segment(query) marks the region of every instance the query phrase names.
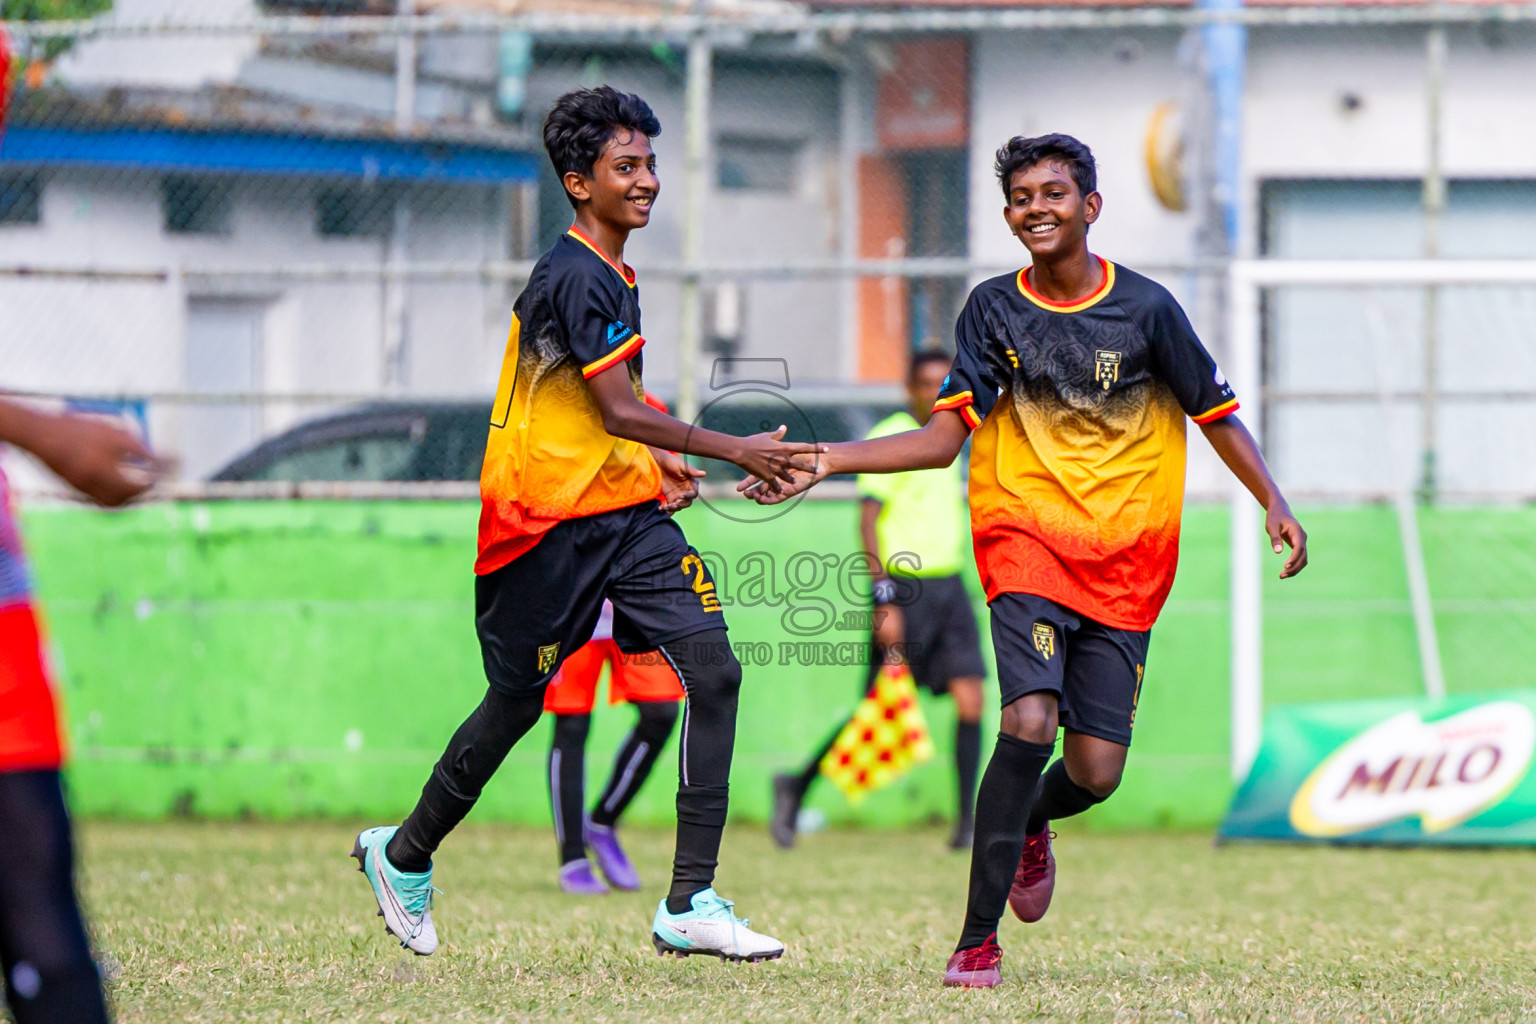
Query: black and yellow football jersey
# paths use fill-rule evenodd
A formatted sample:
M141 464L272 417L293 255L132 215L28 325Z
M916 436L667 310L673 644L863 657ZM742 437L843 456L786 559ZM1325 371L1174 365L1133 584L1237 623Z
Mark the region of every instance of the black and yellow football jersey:
M481 478L482 508L476 574L491 573L532 548L555 523L657 499L661 490L660 471L646 446L608 435L586 379L625 361L637 397L643 398L640 350L644 344L635 272L612 263L574 226L538 259L527 285L517 300L497 391Z

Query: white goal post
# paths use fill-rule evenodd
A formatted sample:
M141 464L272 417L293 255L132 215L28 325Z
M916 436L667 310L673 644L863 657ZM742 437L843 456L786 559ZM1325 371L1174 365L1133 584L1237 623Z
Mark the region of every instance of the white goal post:
M1536 259L1291 260L1242 258L1229 264L1226 295L1228 355L1225 370L1242 402L1244 421L1263 447L1265 384L1262 362L1264 292L1286 286L1358 288L1405 286L1425 288L1465 285L1536 285ZM1234 481L1230 514L1231 602L1231 765L1234 782L1243 781L1259 750L1263 719L1262 573L1267 571L1261 544L1263 536L1261 511L1242 485ZM1394 496L1400 522L1406 573L1426 692L1433 697L1444 694L1434 620L1418 537L1415 499L1408 489Z

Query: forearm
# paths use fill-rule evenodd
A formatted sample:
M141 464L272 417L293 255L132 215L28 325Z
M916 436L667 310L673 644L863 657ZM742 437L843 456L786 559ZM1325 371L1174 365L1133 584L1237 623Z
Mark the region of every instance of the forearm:
M700 457L733 461L740 453L739 439L731 435L690 426L637 400L632 404L619 404L601 410L605 429L611 435L644 444L652 448Z
M920 429L868 440L832 444L821 458L826 462L829 474L902 472L922 469L945 468L951 465L963 446L970 431L957 413L945 411L934 414L927 425Z
M0 443L9 444L36 453L43 443L48 424L51 419L49 415L0 398Z
M1255 440L1236 415L1231 415L1201 427L1208 440L1226 465L1265 509L1286 504L1284 497L1269 471Z

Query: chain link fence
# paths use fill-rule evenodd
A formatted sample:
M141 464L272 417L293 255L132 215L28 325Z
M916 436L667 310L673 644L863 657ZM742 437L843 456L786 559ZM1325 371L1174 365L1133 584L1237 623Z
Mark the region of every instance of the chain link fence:
M513 301L536 256L569 226L570 209L537 139L543 112L566 89L605 82L646 96L665 126L656 144L664 190L654 219L625 252L641 276L648 384L690 419L731 391L743 360L782 360L786 391L825 441L854 435L899 403L909 353L951 347L952 323L971 285L1026 261L1002 221L991 153L1010 136L1066 130L1095 147L1106 204L1094 248L1170 286L1224 362L1230 357L1229 260L1536 259L1536 151L1520 126L1536 104L1536 9L1518 4L1257 6L1238 13L1178 8L866 9L746 0L688 6L591 0L517 6L468 0L289 2L130 0L29 4L5 2L16 80L0 161L0 389L139 419L154 445L176 459L183 490L218 481L472 481ZM1317 497L1362 499L1412 486L1454 497L1536 495L1536 365L1530 284L1448 290L1419 283L1373 292L1279 286L1266 290L1257 319L1262 358L1248 389L1283 483ZM1191 491L1223 494L1225 476L1196 444Z

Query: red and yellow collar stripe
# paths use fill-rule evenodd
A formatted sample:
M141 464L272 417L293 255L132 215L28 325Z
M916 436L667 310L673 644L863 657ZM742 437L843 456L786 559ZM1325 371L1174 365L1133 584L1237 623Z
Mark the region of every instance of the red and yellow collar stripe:
M1104 278L1101 286L1090 295L1085 298L1064 303L1059 303L1045 298L1033 290L1028 281L1028 267L1022 269L1017 273L1016 281L1018 289L1023 296L1041 308L1058 313L1075 313L1089 308L1105 298L1115 286L1115 265L1102 257L1096 256L1102 266Z
M626 361L638 352L645 345L645 340L640 334L634 334L624 342L618 345L599 359L582 368L582 376L588 379L619 363Z
M968 427L973 430L980 426L982 421L974 409L974 396L972 391L965 391L952 396L942 398L935 403L932 411L936 412L948 410L953 410L958 412Z
M1240 407L1238 400L1234 398L1228 401L1192 418L1197 425L1205 425L1236 412Z
M634 288L636 284L636 275L634 270L626 264L621 266L617 265L604 254L594 241L584 234L574 223L568 230L569 235L588 248L621 276L629 287Z

